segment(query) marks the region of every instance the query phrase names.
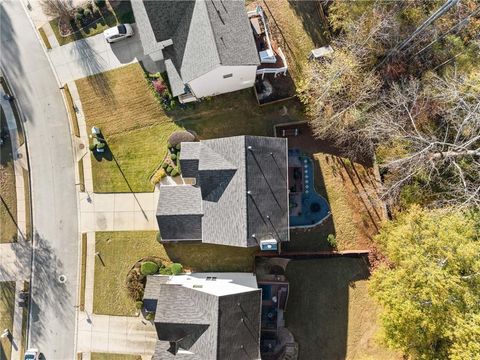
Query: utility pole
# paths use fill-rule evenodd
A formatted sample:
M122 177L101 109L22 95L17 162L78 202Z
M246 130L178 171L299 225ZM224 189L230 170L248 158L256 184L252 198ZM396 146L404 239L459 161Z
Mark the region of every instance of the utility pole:
M437 10L426 20L406 39L389 51L387 55L384 58L376 67L377 68L383 65L391 55L393 53L396 51L401 51L405 49L410 44L412 40L420 34L431 24L436 20L442 16L452 7L457 4L461 0L448 0Z
M399 45L397 47L398 51L404 50L409 43L417 36L425 30L429 25L442 16L452 7L457 4L460 0L447 0L445 4L443 5L436 11L416 29L412 34Z

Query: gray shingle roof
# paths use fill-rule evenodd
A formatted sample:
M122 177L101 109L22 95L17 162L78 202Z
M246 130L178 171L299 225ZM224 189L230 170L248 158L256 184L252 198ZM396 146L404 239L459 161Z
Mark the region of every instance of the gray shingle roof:
M157 291L156 297L158 304L154 321L159 339L152 360L167 359L187 359L194 360L233 359L260 359L259 349L261 314L261 290L257 289L232 295L218 296L178 285L155 283ZM176 340L180 349L195 353L192 355L178 353L174 355L168 350ZM150 299L144 297L144 301ZM149 276L147 283L151 280Z
M185 185L186 186L161 186L159 200L157 210L157 219L161 233L162 238L174 240L200 240L202 237L202 222L203 208L202 203L201 190L197 187Z
M259 65L260 63L249 20L246 12L244 0L211 0L205 2L207 6L209 17L221 63L223 65Z
M157 215L202 215L203 213L202 205L201 190L197 187L185 185L186 186L162 186L160 189L160 200L158 204L157 211Z
M201 217L202 241L206 243L245 247L258 245L258 241L272 238L282 241L289 241L288 221L287 146L287 139L249 136L239 136L201 141L194 146L189 143L182 144L180 163L183 171L185 163L197 180L197 187L201 193L201 200L196 193L195 199L202 203L203 216ZM171 240L164 231L161 224L165 213L157 212L163 240ZM159 205L161 210L163 201L172 203L173 198L166 192L163 197L161 190ZM198 160L198 172L188 163L194 161L196 156ZM179 227L188 234L187 224L180 224ZM185 159L182 152L186 150ZM191 198L185 203L190 204ZM250 145L253 150L247 150ZM251 195L246 194L249 190Z
M171 59L167 59L166 61L165 59L165 67L168 77L168 79L172 93L173 96L175 97L185 93L186 91L185 89L186 87L182 79Z
M145 53L162 49L161 42L169 39L173 40L173 45L165 47L163 51L163 57L171 60L184 84L214 69L220 65L259 65L259 59L246 12L244 1L234 0L195 0L173 0L169 1L151 0L143 0L143 7L140 0L133 0L136 4L132 4Z

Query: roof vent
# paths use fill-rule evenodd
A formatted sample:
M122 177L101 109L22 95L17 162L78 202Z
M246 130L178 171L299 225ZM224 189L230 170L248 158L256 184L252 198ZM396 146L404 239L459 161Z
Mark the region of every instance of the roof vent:
M250 144L247 148L248 150L253 151L253 148Z
M248 190L247 193L248 195L252 196L252 191Z

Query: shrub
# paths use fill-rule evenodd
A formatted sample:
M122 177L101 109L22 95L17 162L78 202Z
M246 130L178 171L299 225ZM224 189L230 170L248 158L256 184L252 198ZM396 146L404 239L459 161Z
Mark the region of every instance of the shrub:
M96 144L90 144L89 146L89 150L93 152L94 151L96 150Z
M80 21L82 20L84 16L83 13L81 13L77 12L75 15L75 19L76 21Z
M166 162L165 161L162 165L163 170L164 169L168 169L166 168L170 165Z
M173 167L172 166L168 166L166 170L167 173L170 174L171 174L171 173L173 169Z
M142 275L150 275L155 274L158 272L159 268L157 264L153 262L149 261L146 261L141 264L141 268L140 271Z
M330 233L327 237L327 241L330 246L334 249L337 249L337 243L335 235L331 234Z
M129 295L132 299L136 301L140 301L143 297L144 289L144 285L142 281L142 276L136 271L131 271L127 277L127 279L126 284Z
M183 267L181 264L177 263L174 263L168 266L160 268L160 274L165 275L177 275L183 272Z
M178 150L182 149L181 148L181 144L179 144L181 143L177 144L175 148Z
M138 310L142 309L143 305L143 301L136 301L135 304L136 309L140 309Z
M152 175L151 181L154 185L160 182L160 180L166 176L166 173L164 168L161 168L157 170L153 176Z
M91 10L87 8L87 10L86 8L83 14L85 15L83 16L90 17L92 15L92 11Z
M179 175L179 171L177 169L173 169L170 175L173 177L175 177Z
M181 130L173 132L169 137L168 140L169 147L175 147L182 142L192 142L197 140L195 134L190 131L182 130Z
M177 155L174 153L173 152L170 156L171 160L175 161L177 159Z
M145 319L148 321L153 321L155 317L155 313L151 312L149 312L145 315Z
M158 94L163 94L167 89L167 87L164 82L160 79L156 79L152 81L153 86L155 90Z
M76 9L76 12L80 14L84 14L85 10L83 7L80 7Z
M179 263L174 263L169 266L172 274L175 275L177 275L183 272L183 266Z

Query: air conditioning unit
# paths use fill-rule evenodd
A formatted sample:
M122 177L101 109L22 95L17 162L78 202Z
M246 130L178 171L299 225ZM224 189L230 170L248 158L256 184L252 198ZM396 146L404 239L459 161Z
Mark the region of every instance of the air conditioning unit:
M268 239L260 241L260 247L261 251L277 251L278 249L278 244L277 240L273 239Z
M275 54L272 49L266 49L268 50L260 51L259 54L261 62L262 63L276 63L277 60Z

